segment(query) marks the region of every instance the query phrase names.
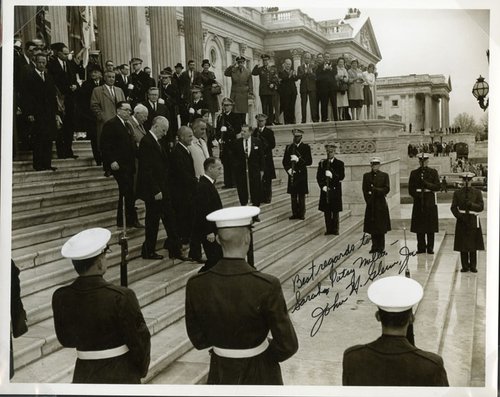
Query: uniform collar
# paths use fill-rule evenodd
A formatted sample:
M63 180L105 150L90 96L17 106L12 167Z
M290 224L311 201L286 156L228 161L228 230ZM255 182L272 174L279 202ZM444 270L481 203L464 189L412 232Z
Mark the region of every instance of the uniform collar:
M109 284L103 277L102 275L94 275L90 276L80 276L75 280L71 286L76 289L83 290L88 290L98 288L105 286Z
M382 334L378 339L367 345L372 349L381 353L390 354L396 354L419 350L411 344L405 336L397 336Z
M245 274L250 273L258 271L249 265L244 259L240 258L222 258L218 263L209 270L211 272L223 275L228 275Z

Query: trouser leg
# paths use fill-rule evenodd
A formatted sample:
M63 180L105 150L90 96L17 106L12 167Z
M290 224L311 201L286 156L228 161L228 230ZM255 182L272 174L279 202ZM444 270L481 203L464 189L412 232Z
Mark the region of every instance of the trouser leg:
M425 237L425 233L416 233L417 235L417 252L422 253L426 251L426 244Z
M469 258L470 270L472 271L476 271L477 269L477 251L470 251L469 254Z
M463 251L460 252L461 266L463 271L467 271L470 270L469 256L469 252Z
M305 208L305 194L301 194L303 193L299 194L298 195L298 208L297 206L298 212L298 217L300 218L304 218L305 216L306 209Z
M299 210L298 209L298 194L296 193L292 193L291 196L291 200L292 216L297 218Z
M142 249L142 255L145 256L152 254L156 251L157 235L158 235L159 223L161 212L161 201L153 200L147 200L145 203L146 212L145 217L145 240Z
M434 233L427 233L427 251L428 253L433 252L434 246Z

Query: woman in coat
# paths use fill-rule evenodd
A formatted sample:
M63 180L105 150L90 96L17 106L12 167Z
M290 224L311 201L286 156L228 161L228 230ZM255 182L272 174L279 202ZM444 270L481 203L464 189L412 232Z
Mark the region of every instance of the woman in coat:
M212 92L212 88L220 87L216 80L215 74L211 71L209 69L211 65L208 59L204 59L202 62L202 67L203 69L201 73L202 92L202 96L206 104L211 115L211 119L213 124L215 121L215 115L220 109L219 105L218 94Z
M343 57L339 57L337 61L337 73L335 77L336 79L337 90L336 94L337 98L337 103L338 119L340 121L349 119L348 116L348 109L349 105L348 96L348 83L349 79L347 70L345 67L345 61Z
M364 102L363 87L364 81L362 71L358 68L359 64L357 60L352 60L351 67L348 71L349 81L349 88L348 92L349 98L349 106L351 109L352 120L360 120L361 110Z

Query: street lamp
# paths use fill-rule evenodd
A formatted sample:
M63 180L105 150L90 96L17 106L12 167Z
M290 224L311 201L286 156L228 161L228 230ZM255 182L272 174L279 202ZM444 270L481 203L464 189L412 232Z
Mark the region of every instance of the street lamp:
M489 97L487 100L487 96L489 92L489 86L488 84L481 75L480 75L473 87L472 92L474 96L478 101L480 108L484 111L488 108L489 104ZM485 104L485 99L486 99L486 103Z

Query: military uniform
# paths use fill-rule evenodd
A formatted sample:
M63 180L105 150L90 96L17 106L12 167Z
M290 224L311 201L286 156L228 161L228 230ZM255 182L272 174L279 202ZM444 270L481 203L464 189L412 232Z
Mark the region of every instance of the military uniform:
M451 210L454 215L457 219L455 230L454 250L461 253L462 272L470 270L473 272L477 272L477 250L484 250L484 244L481 227L479 219L479 212L483 212L484 206L481 190L468 186L454 192Z
M188 280L186 288L186 326L189 339L198 350L213 346L207 384L240 384L255 385L272 384L277 385L284 384L279 363L291 357L298 350L298 341L292 324L290 320L279 280L273 276L262 273L249 265L242 259L223 258L216 265L206 272L194 276ZM217 348L228 349L250 349L265 343L270 330L273 337L268 346L263 352L253 357L231 358L217 354Z
M272 102L273 96L277 87L275 87L270 74L270 66L259 66L257 63L252 70L252 76L259 76L259 96L261 100L262 108L262 112L269 117L267 118L270 124L274 118L273 110L273 106ZM265 53L260 57L263 59L270 59ZM273 83L273 87L269 86Z
M262 180L262 184L263 202L270 203L272 196L272 179L276 179L276 176L273 155L273 150L276 146L274 132L269 128L265 127L263 128L255 128L252 135L254 137L260 138L263 143L264 153L264 162L265 160L264 174ZM259 117L264 115L259 115L255 117Z
M379 170L377 171L373 170L363 175L362 188L363 194L366 204L364 219L364 232L371 234L372 240L372 252L376 251L380 252L384 251L385 245L385 233L391 230L389 211L385 196L390 192L390 182L388 174Z
M305 195L308 194L308 185L307 166L312 165L312 159L310 145L301 142L298 144L293 143L286 146L282 162L284 169L289 173L288 178L287 193L291 195L292 217L291 219L304 219L305 215ZM298 161L292 164L291 158L292 154L298 156ZM289 172L293 172L292 176Z
M345 176L344 162L335 158L331 159L324 159L320 161L318 165L316 178L320 189L320 199L318 209L324 213L326 229L326 234L334 234L338 235L339 231L339 212L343 210L342 201L342 191L341 182ZM329 170L332 174L332 178L327 178L324 173ZM328 193L323 190L326 186Z
M439 355L421 350L409 343L405 336L384 335L369 344L350 347L344 352L342 382L343 386L448 386L447 376L442 359Z
M220 158L224 167L224 186L229 188L234 186L235 181L234 168L234 160L233 145L236 139L236 135L241 132L242 125L240 116L232 111L228 113L223 112L218 116L216 126L216 139L220 141ZM226 127L226 131L221 131L222 127Z
M436 202L435 192L440 190L440 182L438 172L434 169L427 167L420 167L411 171L408 185L409 193L413 198L414 202L412 211L411 224L411 232L417 233L417 253L424 253L427 249L427 253L433 253L434 239L434 233L439 231L438 212ZM427 244L424 236L427 235Z

